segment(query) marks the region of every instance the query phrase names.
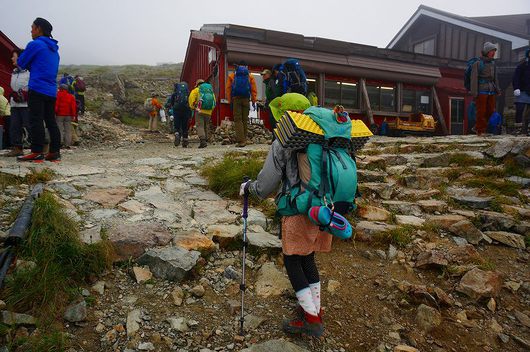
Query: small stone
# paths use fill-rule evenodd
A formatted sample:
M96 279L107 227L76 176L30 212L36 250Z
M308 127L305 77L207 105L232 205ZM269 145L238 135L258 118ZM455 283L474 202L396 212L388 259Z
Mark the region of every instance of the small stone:
M507 343L509 342L509 336L506 335L502 333L499 333L498 336L501 341L506 344Z
M126 324L127 332L127 336L133 336L139 331L140 327L139 323L141 322L141 312L138 308L134 310L129 312L127 318Z
M153 343L149 342L143 342L145 343L141 343L138 345L138 349L144 351L151 351L155 350Z
M255 284L256 290L256 294L261 297L266 298L270 296L278 296L291 289L291 285L288 279L285 274L281 271L277 269L274 263L270 262L263 265L258 272L257 277Z
M149 269L148 267L139 267L135 266L134 268L133 266L133 274L135 279L138 284L151 280L153 275Z
M448 261L443 253L435 250L423 252L417 256L415 267L423 267L432 265L444 267L448 265Z
M0 310L2 310L7 306L5 302L2 300L0 300Z
M175 287L171 293L171 295L173 299L173 303L177 306L183 305L182 304L184 296L184 293L181 287L177 286L178 287Z
M521 286L521 283L513 281L507 281L503 286L507 288L514 293L518 291Z
M388 336L392 339L396 341L400 341L401 339L400 334L398 332L392 331L393 332L389 332Z
M95 331L98 333L102 333L105 329L105 325L101 324L103 323L98 323L96 327L95 326Z
M80 302L74 303L69 305L66 309L63 317L66 320L73 323L76 322L80 322L85 320L87 316L87 308L85 300L84 299Z
M181 317L182 318L171 318L167 319L167 320L171 327L171 329L181 332L187 332L189 329L188 323L186 319Z
M340 288L341 284L339 281L333 280L329 280L328 283L327 287L327 291L331 294L337 293L335 292Z
M496 302L494 298L490 298L490 301L489 299L487 306L488 308L491 312L495 312L497 307L497 306Z
M205 293L205 290L203 286L202 285L198 285L194 287L190 290L190 292L191 294L196 297L199 298L203 297Z
M518 310L515 310L514 315L515 313L515 316L520 323L528 328L530 328L530 317L527 315Z
M465 294L473 299L477 300L483 297L493 297L498 294L502 287L502 278L500 274L495 272L489 272L476 268L474 268L463 276L456 290Z
M397 248L390 244L387 252L387 256L389 260L392 260L396 258L398 253Z
M232 300L228 300L227 303L228 309L231 315L235 315L235 314L239 313L240 309L241 306L240 301Z
M97 283L92 286L92 290L100 295L104 295L105 287L105 282L103 281L98 281Z
M376 250L375 252L377 256L381 259L386 260L387 258L385 251L381 250Z
M503 332L503 329L501 325L494 319L492 319L489 327L495 334L499 334L499 333Z
M224 277L229 278L227 279L235 280L239 281L241 279L241 275L234 267L230 265L224 271Z
M413 347L406 345L399 345L394 348L394 352L419 352L419 350Z
M255 330L267 319L250 314L244 317L244 330L248 332Z
M4 310L3 309L0 313L0 322L5 324L8 325L35 325L36 322L34 317L26 314L16 313Z
M428 332L439 326L442 322L442 318L440 313L435 309L424 304L422 304L417 308L416 322L422 331Z

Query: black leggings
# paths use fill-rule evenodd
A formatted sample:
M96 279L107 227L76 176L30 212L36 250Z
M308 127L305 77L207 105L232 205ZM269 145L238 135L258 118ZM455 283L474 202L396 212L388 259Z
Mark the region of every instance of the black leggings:
M59 152L61 144L61 135L55 117L55 108L56 98L52 97L30 90L29 92L28 103L30 114L29 124L30 122L31 150L34 153L42 153L45 142L45 124L50 136L50 141L49 152Z
M182 138L187 139L188 137L188 127L191 116L191 110L187 109L188 110L174 110L174 128L175 132L180 134Z
M296 255L284 255L284 261L289 279L296 293L312 284L320 282L318 271L315 260L314 252L306 256Z

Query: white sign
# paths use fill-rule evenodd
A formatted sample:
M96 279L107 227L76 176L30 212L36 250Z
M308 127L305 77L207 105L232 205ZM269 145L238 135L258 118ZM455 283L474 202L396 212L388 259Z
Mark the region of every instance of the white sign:
M421 96L420 100L421 102L421 104L429 104L429 96Z

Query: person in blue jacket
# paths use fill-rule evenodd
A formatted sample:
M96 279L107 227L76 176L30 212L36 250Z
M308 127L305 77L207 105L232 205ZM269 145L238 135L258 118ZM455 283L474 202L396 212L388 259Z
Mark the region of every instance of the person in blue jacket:
M30 70L28 89L28 104L30 115L31 154L16 158L20 161L37 161L48 160L52 161L60 159L61 135L55 119L55 105L57 90L56 80L59 64L58 42L52 38L52 25L46 20L42 18L36 18L31 27L31 35L33 40L27 44L26 48L17 59L18 68ZM49 151L45 156L43 152L45 142L45 124L50 136L50 146Z

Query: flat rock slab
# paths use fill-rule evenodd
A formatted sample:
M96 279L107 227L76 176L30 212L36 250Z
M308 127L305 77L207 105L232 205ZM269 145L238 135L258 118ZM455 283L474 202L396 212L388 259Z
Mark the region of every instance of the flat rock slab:
M438 200L430 199L428 200L420 200L417 202L418 204L425 212L432 213L438 212L443 213L447 211L448 210L448 206L446 202Z
M360 204L357 209L357 214L362 218L371 221L386 221L390 219L391 213L385 209L369 205L364 204Z
M526 178L517 176L512 176L507 178L508 181L518 184L524 187L529 187L530 185L530 178Z
M294 343L281 339L276 340L272 340L268 341L258 344L253 345L248 348L241 350L241 352L308 352L310 351L294 344Z
M467 218L461 215L451 214L447 214L449 215L434 215L428 218L428 222L443 229L448 230L450 226L460 221L465 220Z
M355 230L356 234L356 239L363 241L371 241L373 236L377 234L391 230L397 228L397 226L379 222L361 221L356 224Z
M194 176L184 179L190 184L196 186L206 186L208 185L208 181L204 178L199 176Z
M471 298L476 300L487 297L495 297L501 290L503 283L502 277L499 273L490 271L484 271L478 268L474 268L463 276L459 284L456 289L458 291L465 294Z
M451 198L457 202L461 204L469 207L475 209L486 209L490 206L493 199L492 197L488 197L468 196L452 196Z
M108 219L118 214L119 212L118 210L112 209L97 209L89 213L89 216L93 219L97 221L100 221Z
M397 213L407 215L411 215L418 216L422 214L422 212L419 206L413 203L401 201L394 201L388 200L390 201L384 201L381 203L391 211Z
M212 225L207 228L208 235L214 242L218 243L220 248L226 248L237 242L238 238L242 231L242 227L235 225L225 225L220 224L216 225Z
M102 240L101 235L101 225L97 225L89 229L84 230L80 232L80 237L81 241L87 244L97 243L101 241Z
M60 164L55 167L53 167L53 171L57 174L61 176L67 177L71 177L91 175L101 174L105 173L105 170L101 168L86 166L80 165L76 165Z
M422 200L429 199L440 194L440 191L438 190L433 189L429 190L409 189L402 189L397 195L398 200L399 199L405 199Z
M407 225L419 227L423 226L426 220L416 216L410 215L396 215L396 223L400 225Z
M263 265L258 272L256 281L255 286L257 295L264 298L272 296L278 296L291 289L290 283L286 275L282 271L278 270L273 262L268 262Z
M458 187L452 186L454 187L447 187L446 192L449 196L454 197L478 196L482 190L474 188Z
M477 212L477 217L479 221L480 225L482 231L502 231L511 232L516 229L516 223L515 219L511 216L506 214L495 212L482 210Z
M163 248L149 249L136 261L141 265L147 265L156 278L179 282L194 268L200 256L200 253L196 251L189 251L183 248L177 247L167 247Z
M521 249L525 249L526 247L525 243L524 236L517 234L508 232L500 231L486 231L484 234L494 240L508 246Z
M451 225L448 229L450 232L456 235L465 239L470 243L476 245L482 240L484 239L483 233L478 229L475 226L471 221L467 220L462 220Z
M128 196L132 194L132 190L124 187L119 187L117 188L113 188L105 189L107 188L94 189L90 190L85 196L84 198L91 201L95 202L101 205L106 208L114 208L118 204L126 200Z
M36 321L34 317L26 314L16 313L4 310L0 311L0 322L7 325L35 325Z
M358 185L360 187L362 191L363 189L371 192L376 194L379 197L383 199L387 200L391 199L393 195L396 191L396 187L394 183L363 183Z
M207 254L215 251L216 247L214 242L208 237L204 235L199 231L195 230L196 231L190 230L192 231L183 231L176 234L174 238L174 245L189 250L199 251L200 253Z
M118 208L121 210L128 212L137 214L141 214L148 210L150 208L149 207L142 203L136 200L133 199L126 202L119 204Z
M232 213L227 210L228 203L223 200L221 201L197 201L193 207L193 218L199 223L207 226L214 224L230 224L234 223L238 219L238 215Z
M276 250L281 249L282 246L281 241L278 237L265 231L261 227L256 226L257 232L255 228L254 232L251 228L247 234L249 245L255 249L260 250L271 250L269 249Z
M127 260L129 257L136 258L143 254L146 248L151 248L157 246L165 246L172 240L172 236L166 227L159 224L151 223L136 223L134 224L117 224L111 227L108 231L108 238L114 246L117 256L116 260Z
M385 181L387 174L383 172L380 172L368 170L357 170L357 175L359 183L360 182L385 182Z
M174 163L169 160L164 158L160 158L156 157L158 158L149 158L136 160L135 159L134 164L139 165L151 166L166 165L170 168L173 164Z
M437 266L445 267L449 264L444 253L440 251L434 250L423 252L419 254L416 260L415 267L419 267L419 268L432 265Z

